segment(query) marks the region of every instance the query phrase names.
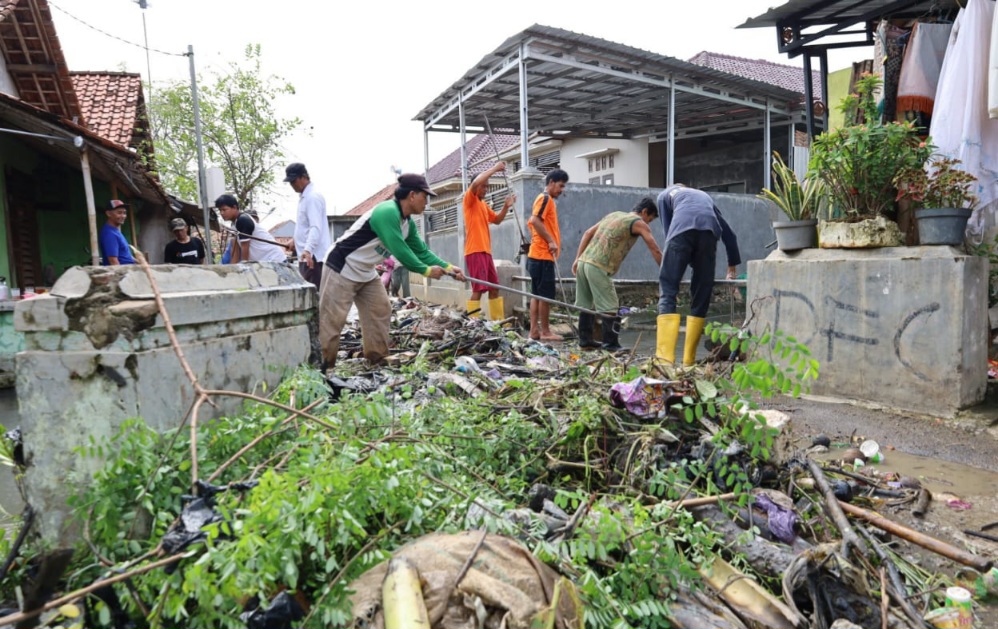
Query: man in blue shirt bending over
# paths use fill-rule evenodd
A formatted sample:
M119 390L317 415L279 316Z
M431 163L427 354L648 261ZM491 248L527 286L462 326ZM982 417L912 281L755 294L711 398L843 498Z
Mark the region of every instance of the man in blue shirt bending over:
M688 366L695 362L697 347L703 331L713 289L717 241L723 240L726 250L728 266L726 279L734 279L740 259L736 236L723 218L710 196L702 191L677 184L665 189L657 198L657 204L666 234L665 251L660 269L660 296L657 321L657 358L674 364L681 316L676 311L676 300L682 278L688 267L692 267L691 290L692 300L690 314L687 318L683 365Z
M127 211L129 205L117 199L109 201L105 209L107 221L99 232L99 244L102 255L102 265L116 265L135 264L136 262L131 253L128 243L121 231L121 227L127 218Z

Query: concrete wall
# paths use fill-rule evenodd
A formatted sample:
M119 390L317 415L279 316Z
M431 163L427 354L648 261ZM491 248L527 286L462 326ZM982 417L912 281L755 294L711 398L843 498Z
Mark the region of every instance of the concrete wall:
M15 357L16 353L22 350L24 346L24 338L22 334L14 330L13 323L13 313L14 301L2 301L0 305L0 388L6 388L14 385Z
M15 84L10 75L7 69L6 64L2 58L0 58L0 92L15 98L19 98L19 94Z
M820 375L811 393L873 402L902 410L947 416L983 400L986 392L988 346L987 289L988 266L986 258L966 255L955 248L941 247L898 247L862 250L808 249L789 256L781 251L749 264L748 301L755 306L754 330L778 329L810 347L813 357L820 362Z
M163 430L179 426L194 400L194 392L171 346L147 277L140 267L77 267L65 273L50 294L16 304L15 328L25 335L25 349L16 356L18 398L29 468L25 476L28 497L40 519L40 529L45 539L63 546L73 541L66 500L72 490L65 480L86 481L98 463L72 453L74 448L114 433L125 418L142 417L152 428ZM153 271L186 358L203 388L250 392L275 385L289 371L308 360L311 347L308 324L316 309L316 291L290 265L269 263L198 267L163 265ZM237 413L244 401L238 398L217 398L218 411L203 406L200 417L205 420L214 413Z
M559 258L559 271L564 278L571 278L571 268L583 233L608 213L614 211L629 211L644 196L656 197L662 189L591 185L570 181L557 203L564 255ZM716 193L712 195L722 214L737 235L743 263L738 267L739 273L747 271L745 261L765 258L769 251L766 246L775 240L771 222L783 216L773 204L750 195ZM530 231L526 226L534 200L544 189L543 176L520 171L510 179L516 198L515 210L528 240ZM658 268L643 242L639 241L628 255L616 277L620 279L658 279ZM502 224L491 229L494 259L517 260L520 239L514 217L508 216ZM463 265L463 255L458 256L456 228L427 235L429 247L451 263ZM428 282L440 290L429 289L424 292L413 292L418 297L425 298L429 295L443 303L463 305L466 295L451 279ZM724 277L727 261L723 246L720 242L715 277ZM663 222L657 220L650 226L661 248L665 239ZM425 280L413 276L413 286ZM520 259L520 268L525 268L526 256Z

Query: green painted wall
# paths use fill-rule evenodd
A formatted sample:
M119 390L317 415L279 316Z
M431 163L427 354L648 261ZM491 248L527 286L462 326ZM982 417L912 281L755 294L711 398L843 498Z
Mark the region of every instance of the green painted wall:
M828 87L829 129L835 129L843 126L845 121L845 115L839 108L842 101L848 94L853 71L852 67L848 67L828 74Z
M84 187L81 171L38 153L15 136L0 135L0 244L2 251L0 258L0 276L7 277L9 286L16 285L8 248L7 231L8 223L5 173L8 167L18 170L35 178L36 215L41 268L52 265L56 278L71 266L90 264L90 240ZM94 179L93 184L97 215L98 231L105 222L104 205L111 197L110 183ZM126 222L122 230L127 240L131 242L131 224ZM138 209L137 205L129 217L130 222Z

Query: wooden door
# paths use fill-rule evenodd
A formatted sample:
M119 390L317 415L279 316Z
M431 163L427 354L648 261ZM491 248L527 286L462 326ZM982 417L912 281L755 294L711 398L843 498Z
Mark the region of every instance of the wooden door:
M34 206L34 184L31 176L11 168L6 168L7 205L10 229L9 234L13 271L17 286L21 288L39 286L42 280L39 247L37 217Z

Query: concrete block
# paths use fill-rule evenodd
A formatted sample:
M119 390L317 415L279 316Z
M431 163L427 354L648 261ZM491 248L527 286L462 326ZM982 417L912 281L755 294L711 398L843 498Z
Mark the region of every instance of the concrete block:
M819 240L821 248L857 248L896 247L904 244L904 238L898 224L883 217L879 216L875 218L852 223L835 221L820 221L819 228Z
M33 298L19 301L15 306L13 323L16 331L23 332L53 330L65 330L69 324L69 320L64 311L65 298L48 295L41 295Z
M179 426L194 400L194 390L175 353L154 299L143 297L150 284L141 267L117 269L89 268L80 271L90 277L90 287L82 298L43 296L19 303L15 311L26 348L16 355L17 388L28 469L24 477L28 498L39 517L38 526L45 541L59 547L71 546L77 532L71 525L67 498L92 476L100 462L73 454L75 448L114 434L126 418L141 417L157 431ZM203 388L247 392L274 387L286 373L307 361L311 350L309 320L313 318L316 304L315 288L287 265L248 265L203 267L159 267L154 273L184 355ZM216 410L204 404L199 419L238 412L244 402L240 397L218 397ZM85 281L76 273L61 293L78 295Z
M90 274L83 267L74 267L69 269L58 278L55 284L51 289L50 294L55 296L73 299L85 296L90 290L92 283Z
M865 401L903 410L946 416L983 401L987 385L988 318L987 309L988 260L947 247L896 247L877 249L808 249L790 255L777 251L764 260L749 262L748 301L755 313L753 332L778 329L807 345L820 365L820 377L812 387L813 394Z

